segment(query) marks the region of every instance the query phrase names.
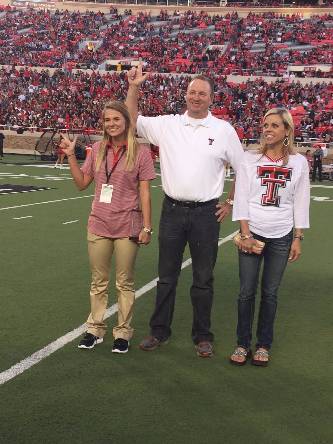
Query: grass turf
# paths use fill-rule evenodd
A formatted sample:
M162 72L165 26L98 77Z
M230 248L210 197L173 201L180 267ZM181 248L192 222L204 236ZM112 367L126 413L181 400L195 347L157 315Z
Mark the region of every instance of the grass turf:
M312 228L307 232L301 260L288 267L280 292L276 334L270 366L266 369L251 367L233 368L227 359L235 344L236 302L238 287L236 251L230 242L221 246L215 271L215 299L212 320L216 341L216 357L206 360L197 358L190 338L191 314L192 310L189 298L191 267L182 272L178 288L172 339L169 344L152 353L139 351L137 344L148 331L147 325L154 301L153 289L137 301L134 322L136 333L129 353L125 357L111 354L112 334L108 334L104 343L91 351L78 350L74 341L13 380L1 386L0 409L0 443L116 443L215 443L330 444L333 439L330 420L332 383L329 352L331 341L332 283L332 258L329 251L333 241L327 238L329 221L332 217L332 202L313 201L311 211ZM0 211L2 239L2 252L0 263L2 272L1 349L0 372L82 323L86 317L89 309L88 286L90 281L85 240L85 229L91 198L80 199ZM48 191L0 196L0 208L92 194L92 188L79 195L70 180L52 180L44 177L66 178L69 172L20 166L0 165L0 173L25 174L29 176L6 178L6 183L48 186L56 188ZM136 277L137 289L157 276L157 244L155 235L151 246L141 249L137 263ZM152 189L155 228L158 223L161 192L159 187ZM333 188L312 188L312 195L333 197ZM221 236L228 235L237 227L229 221L222 225ZM27 215L33 218L18 220L12 218ZM67 221L77 219L77 223L62 225ZM115 303L112 285L110 303ZM110 318L108 323L111 329L114 319Z

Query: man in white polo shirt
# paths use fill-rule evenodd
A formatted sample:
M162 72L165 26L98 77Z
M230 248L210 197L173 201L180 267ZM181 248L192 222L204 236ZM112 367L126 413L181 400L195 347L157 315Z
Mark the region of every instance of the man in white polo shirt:
M210 321L213 298L213 271L217 256L219 232L219 224L230 211L232 205L233 189L223 204L218 204L218 199L222 195L225 175L225 164L230 163L236 173L243 155L243 150L235 130L228 122L214 118L208 110L213 100L214 85L210 79L203 76L197 76L189 84L186 95L187 112L181 115L168 115L152 117L138 116L138 89L146 78L140 66L128 73L129 88L126 102L134 122L136 121L138 134L159 147L162 185L165 195L159 229L159 273L155 309L150 321L151 334L141 342L140 349L147 351L154 350L170 338L178 277L180 273L184 249L188 242L192 260L193 280L190 292L193 309L192 337L199 357L211 357L213 353L213 334L210 330Z

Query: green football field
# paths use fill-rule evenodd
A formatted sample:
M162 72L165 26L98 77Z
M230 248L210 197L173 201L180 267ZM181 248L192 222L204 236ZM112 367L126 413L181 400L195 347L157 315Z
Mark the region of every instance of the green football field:
M221 242L215 273L215 297L212 318L212 328L215 334L215 356L211 359L197 358L190 338L192 311L189 295L191 280L191 265L186 262L179 281L172 337L168 344L151 353L138 350L139 341L148 333L148 322L153 308L157 270L157 232L162 195L159 176L152 184L153 213L155 232L151 245L140 249L136 270L136 287L138 291L134 321L135 334L128 355L112 354L112 328L116 314L108 318L109 332L104 343L92 350L79 350L77 346L89 309L89 273L86 243L86 225L94 188L79 192L74 186L68 169L59 170L37 162L30 158L7 155L0 165L1 306L0 315L0 444L38 443L209 444L259 443L268 444L329 444L333 443L332 412L333 407L332 356L333 261L332 256L333 182L326 181L311 188L311 229L306 231L301 259L287 268L279 295L279 304L271 362L268 368L259 368L249 365L240 368L229 365L228 358L235 344L236 304L238 289L238 270L236 249L229 240L238 227L230 219L221 225ZM115 311L115 292L112 284L110 290L110 313Z

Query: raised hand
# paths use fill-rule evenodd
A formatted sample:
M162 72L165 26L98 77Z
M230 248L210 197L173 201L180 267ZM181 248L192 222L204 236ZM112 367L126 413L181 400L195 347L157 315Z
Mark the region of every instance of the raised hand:
M71 141L68 136L69 135L63 134L61 135L62 139L59 146L67 156L72 155L70 154L75 154L75 147L77 139L77 135L75 135L73 140Z
M127 75L129 86L134 86L139 87L146 80L149 75L149 73L143 74L143 70L142 63L140 63L137 67L133 67L128 71Z

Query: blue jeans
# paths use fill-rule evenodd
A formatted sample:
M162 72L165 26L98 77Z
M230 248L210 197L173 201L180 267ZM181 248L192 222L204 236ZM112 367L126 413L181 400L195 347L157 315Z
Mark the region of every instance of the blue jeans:
M218 248L219 224L215 215L217 200L208 203L194 208L179 206L166 198L163 203L159 232L159 280L157 286L155 309L150 321L151 334L164 342L171 334L171 325L173 316L178 278L180 273L184 250L188 242L192 261L193 280L190 292L193 311L192 338L195 344L201 341L213 341L213 335L210 331L210 320L213 297L213 271L216 260Z
M273 340L273 329L277 306L277 293L288 259L291 245L293 238L293 233L292 231L282 238L267 238L254 234L255 238L266 243L261 255L243 253L239 251L239 264L240 292L238 302L238 320L237 331L238 345L248 349L251 345L252 333L252 326L254 317L255 305L255 298L258 285L261 265L264 262L261 284L261 297L257 329L257 340L256 347L263 347L269 350Z

